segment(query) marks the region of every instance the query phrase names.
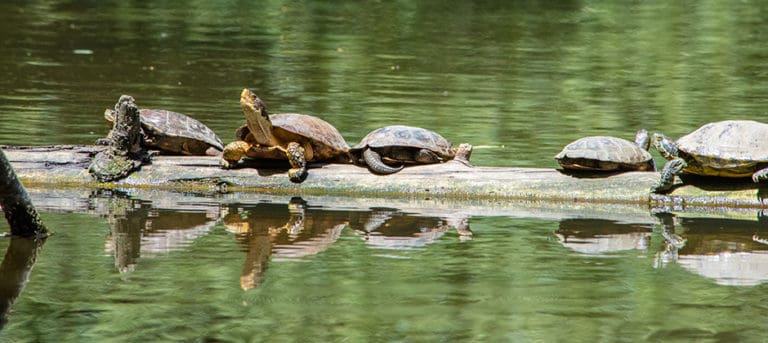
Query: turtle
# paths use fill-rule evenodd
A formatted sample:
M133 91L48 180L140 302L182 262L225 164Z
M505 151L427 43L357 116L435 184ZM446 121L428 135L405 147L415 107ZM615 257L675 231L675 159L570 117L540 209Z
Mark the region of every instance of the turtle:
M116 119L106 141L110 146L94 155L87 170L93 177L102 182L113 182L128 176L134 171L140 169L142 165L149 162L151 157L141 143L142 139L139 114L134 98L128 95L122 95L115 106Z
M353 163L365 166L373 173L385 175L395 173L403 169L406 164L428 164L444 162L453 159L471 167L469 160L472 149L470 144L464 143L454 149L449 141L439 134L433 131L418 127L398 125L379 128L369 133L356 145L349 150Z
M562 151L554 157L562 168L569 170L612 171L655 171L655 165L652 157L648 150L650 144L647 131L642 129L637 132L634 143L621 138L606 136L591 136L578 139L565 146Z
M655 193L663 193L670 190L674 182L674 176L683 172L705 176L714 176L734 178L749 177L756 183L768 180L768 124L758 122L750 120L727 120L706 124L675 141L664 135L658 133L653 135L652 143L662 156L668 160L661 173L660 180L652 186L651 191Z
M184 114L160 109L140 109L140 116L144 145L150 148L156 148L167 153L185 155L203 155L216 156L220 154L223 149L223 144L215 132L200 122ZM114 110L106 109L104 113L105 119L110 123L114 121Z
M247 123L236 130L235 134L237 139L224 147L221 157L220 166L225 169L235 168L242 157L262 159L288 160L291 166L288 173L290 181L297 183L303 182L308 175L306 166L307 162L322 161L344 163L350 163L348 152L349 146L336 128L327 122L315 116L295 113L268 114L265 103L254 93L246 88L241 91L240 103Z

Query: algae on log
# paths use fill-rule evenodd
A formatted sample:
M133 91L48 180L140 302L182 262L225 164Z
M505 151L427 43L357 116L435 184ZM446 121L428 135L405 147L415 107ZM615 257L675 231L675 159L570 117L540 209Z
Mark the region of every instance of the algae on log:
M678 183L669 195L650 194L650 188L659 178L658 172L631 172L611 174L586 173L568 174L557 169L501 167L469 167L457 162L408 167L398 173L385 176L374 175L362 167L340 164L314 165L306 181L301 184L292 184L285 175L289 166L277 167L273 165L255 164L232 170L224 170L219 167L217 157L203 156L156 156L151 163L119 182L99 183L91 179L84 167L99 148L92 146L59 146L55 147L9 147L7 151L10 159L23 181L37 186L56 187L68 186L102 188L144 188L186 191L226 190L303 196L310 195L328 195L415 198L448 198L490 202L510 200L642 204L648 206L699 206L765 208L763 198L768 186L760 186L745 180L710 178L682 177L684 185Z
M26 190L19 180L4 152L0 148L0 206L3 210L11 230L11 234L15 236L32 237L44 237L48 232L33 204Z

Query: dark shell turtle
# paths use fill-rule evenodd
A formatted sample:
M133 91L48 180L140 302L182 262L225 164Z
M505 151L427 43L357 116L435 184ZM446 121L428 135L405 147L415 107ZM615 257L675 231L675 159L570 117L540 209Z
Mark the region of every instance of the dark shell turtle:
M241 158L288 160L291 165L289 172L290 181L300 183L307 177L306 163L316 161L328 161L344 163L349 163L348 151L349 147L337 129L325 121L317 117L302 114L290 113L268 115L265 103L248 89L242 89L240 102L246 119L246 125L237 129L236 134L237 140L228 144L222 152L221 167L226 169L234 167Z
M655 171L655 165L652 157L647 150L649 145L647 130L639 130L636 136L636 143L621 138L606 136L593 136L581 138L565 146L563 150L554 157L564 169L577 170L608 171Z
M672 188L675 175L685 172L698 175L709 176L730 177L734 178L751 176L755 183L768 180L768 124L747 120L729 120L719 122L709 123L675 141L662 134L653 134L653 145L668 161L663 168L659 182L650 189L654 192L659 193L667 191Z
M360 142L349 151L354 163L365 165L373 172L379 174L391 174L402 170L405 164L427 164L444 162L453 159L469 165L469 158L471 154L472 146L465 143L454 149L449 141L437 133L432 131L417 127L396 125L383 127L375 130L366 135Z
M223 148L223 143L212 130L200 122L186 115L166 110L154 109L140 109L141 126L144 136L144 144L150 148L155 148L167 153L186 155L219 155ZM107 109L104 113L105 119L111 123L114 119L114 110Z

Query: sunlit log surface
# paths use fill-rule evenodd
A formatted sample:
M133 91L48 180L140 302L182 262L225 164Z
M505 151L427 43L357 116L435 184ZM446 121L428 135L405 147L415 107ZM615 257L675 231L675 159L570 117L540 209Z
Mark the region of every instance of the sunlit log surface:
M287 176L287 167L251 165L232 170L220 170L217 157L154 156L151 164L117 183L98 183L85 171L90 159L101 146L15 147L9 146L3 148L23 183L32 187L56 188L79 187L109 189L143 188L183 191L252 192L301 196L314 195L345 196L384 198L429 198L477 201L489 203L518 200L527 201L546 201L575 204L593 203L645 204L652 207L667 206L678 208L689 206L762 208L766 205L763 199L768 187L755 185L748 180L737 180L718 178L684 177L668 195L651 195L649 189L659 176L656 172L632 172L616 174L567 174L557 169L501 167L468 167L456 162L433 165L409 167L398 173L386 176L373 175L366 169L352 165L331 164L313 166L306 181L300 184L291 183Z

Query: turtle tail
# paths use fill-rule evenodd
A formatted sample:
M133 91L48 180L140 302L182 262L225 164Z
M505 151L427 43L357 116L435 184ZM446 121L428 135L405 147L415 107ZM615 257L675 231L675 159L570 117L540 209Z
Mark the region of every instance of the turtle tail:
M376 152L369 148L364 150L363 155L365 161L370 171L377 174L392 174L398 172L403 169L404 166L402 165L398 167L392 167L387 165L381 160L381 156Z

